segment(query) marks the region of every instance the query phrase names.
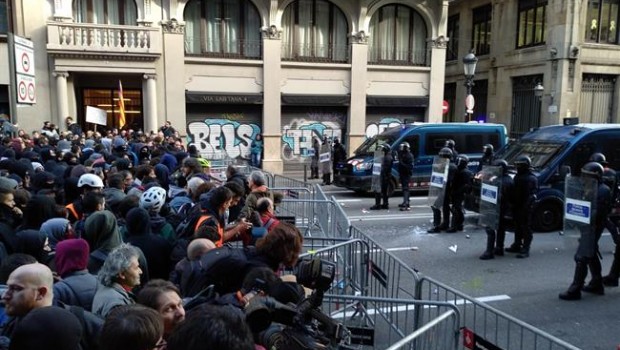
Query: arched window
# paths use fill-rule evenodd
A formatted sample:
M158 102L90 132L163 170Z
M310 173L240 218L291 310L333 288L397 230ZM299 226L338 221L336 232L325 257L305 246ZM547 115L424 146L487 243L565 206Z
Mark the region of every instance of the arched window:
M283 38L282 58L290 60L327 61L347 62L349 50L347 41L348 35L348 26L345 16L337 6L325 0L298 0L287 7L283 13L282 22Z
M186 54L195 55L201 55L205 54L210 56L229 57L261 58L261 23L259 14L255 6L248 0L192 0L187 4L184 12L185 28L185 48Z
M83 23L105 24L118 25L137 25L137 8L134 0L74 0L74 17L76 22Z
M370 36L369 51L369 63L386 64L427 65L427 31L425 22L418 12L409 7L401 5L385 5L375 12L371 20L369 31Z

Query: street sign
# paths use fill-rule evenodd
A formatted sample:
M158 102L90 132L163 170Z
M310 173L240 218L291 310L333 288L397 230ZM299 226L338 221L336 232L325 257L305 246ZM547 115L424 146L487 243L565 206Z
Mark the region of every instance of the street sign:
M34 52L34 47L33 42L22 37L14 36L14 53L16 81L17 95L17 103L26 104L36 104L36 84L35 75Z
M442 114L446 115L449 111L449 102L445 100L443 101Z

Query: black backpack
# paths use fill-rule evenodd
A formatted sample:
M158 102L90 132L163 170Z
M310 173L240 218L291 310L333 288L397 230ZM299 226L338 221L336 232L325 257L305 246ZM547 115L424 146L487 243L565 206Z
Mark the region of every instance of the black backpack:
M186 238L190 238L194 235L194 231L196 223L203 213L200 205L197 204L188 209L183 209L183 206L177 215L183 218L178 224L175 229L177 239Z

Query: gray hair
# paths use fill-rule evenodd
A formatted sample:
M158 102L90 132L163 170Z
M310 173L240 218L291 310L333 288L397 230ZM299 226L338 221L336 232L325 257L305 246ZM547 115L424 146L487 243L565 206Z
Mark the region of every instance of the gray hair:
M263 172L256 170L252 172L249 177L252 182L257 186L262 186L266 184L266 180L264 175Z
M140 254L139 249L125 242L110 252L98 274L98 279L103 286L111 287L115 283L119 274L127 270L131 265L132 258L139 258Z

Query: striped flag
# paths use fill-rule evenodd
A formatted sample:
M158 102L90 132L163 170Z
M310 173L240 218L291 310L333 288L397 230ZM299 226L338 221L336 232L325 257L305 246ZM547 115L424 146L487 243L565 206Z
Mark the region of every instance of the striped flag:
M118 97L119 117L119 129L123 128L126 123L125 108L124 98L123 93L123 89L121 81L119 79L119 90Z

